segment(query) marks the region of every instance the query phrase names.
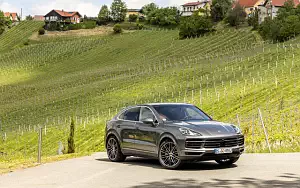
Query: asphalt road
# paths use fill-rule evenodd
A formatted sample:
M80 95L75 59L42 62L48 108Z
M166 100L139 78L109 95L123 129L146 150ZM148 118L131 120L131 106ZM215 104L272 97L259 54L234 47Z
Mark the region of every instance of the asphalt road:
M113 163L108 161L105 153L97 153L91 156L52 163L14 172L0 176L0 187L3 188L107 188L142 188L163 187L186 188L190 187L194 188L207 187L300 187L300 153L284 154L244 154L238 162L230 167L225 168L218 165L214 162L202 162L185 164L181 170L166 170L161 168L158 162L159 161L139 158L129 158L123 163Z

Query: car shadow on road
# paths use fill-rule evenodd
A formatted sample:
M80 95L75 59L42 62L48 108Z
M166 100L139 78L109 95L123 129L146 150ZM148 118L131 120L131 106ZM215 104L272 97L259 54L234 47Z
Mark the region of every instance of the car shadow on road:
M286 187L293 188L300 187L300 177L294 174L282 174L284 175L278 177L277 179L271 180L266 180L255 178L248 178L246 177L234 180L220 179L212 179L211 181L207 182L201 182L200 178L199 180L191 179L181 179L177 178L173 179L168 179L161 181L147 182L140 185L129 187L132 188L157 188L155 187L164 188L193 188L216 187L221 187L225 188L234 187L257 187L261 188Z
M234 168L238 166L236 164L225 166L220 165L213 161L208 161L210 162L186 162L183 164L179 170L182 171L189 171L208 170L219 170L223 169ZM122 164L126 165L141 166L154 168L159 169L163 169L157 159L152 159L133 157L128 157L125 162L121 163ZM111 162L109 159L105 158L101 158L99 159L95 159L102 162Z

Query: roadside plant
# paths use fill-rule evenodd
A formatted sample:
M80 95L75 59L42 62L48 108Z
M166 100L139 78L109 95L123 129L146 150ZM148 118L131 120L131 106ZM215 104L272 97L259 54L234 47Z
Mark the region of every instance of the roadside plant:
M113 30L115 31L113 32L117 34L122 33L122 29L120 24L115 24Z
M68 140L68 151L69 155L71 153L75 153L75 144L74 140L75 132L75 124L73 119L72 119L70 127L70 134Z

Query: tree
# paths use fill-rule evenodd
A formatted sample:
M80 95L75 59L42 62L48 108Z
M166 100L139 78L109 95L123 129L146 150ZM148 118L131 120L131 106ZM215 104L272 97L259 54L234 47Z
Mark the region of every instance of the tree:
M114 22L121 22L125 20L127 9L126 3L121 0L113 0L112 4L111 5L111 15Z
M167 7L165 8L159 8L154 10L147 15L147 22L153 25L168 26L173 25L177 25L179 22L179 12L177 8L175 7Z
M228 12L228 16L226 18L227 24L228 22L231 26L235 26L237 29L239 25L240 25L245 21L247 13L246 15L246 13L239 3L236 3L233 9Z
M107 24L105 23L109 22L109 15L110 13L107 5L103 5L100 10L98 15L98 19L101 25L102 24Z
M248 25L253 27L254 30L257 30L259 26L258 19L259 19L258 14L259 16L258 9L256 9L249 15L248 20Z
M130 14L129 17L129 22L136 22L138 17L138 16L134 14Z
M30 15L28 15L28 17L27 15L25 19L28 21L34 20L32 19L34 18Z
M189 17L182 17L180 22L179 31L180 29L179 35L180 39L182 39L190 37L198 37L208 32L214 31L213 30L213 24L210 18L209 18L205 16L200 16L197 14L195 14Z
M160 8L154 3L149 3L151 4L148 4L142 7L142 13L147 16L156 10Z
M7 24L7 20L4 16L4 14L0 9L0 35L4 32Z
M75 144L74 140L75 132L75 124L73 119L72 119L70 127L70 134L68 140L68 151L69 155L71 153L75 153Z
M211 12L211 16L213 20L213 21L217 22L223 20L226 16L228 12L232 6L232 1L230 0L213 0L212 3Z

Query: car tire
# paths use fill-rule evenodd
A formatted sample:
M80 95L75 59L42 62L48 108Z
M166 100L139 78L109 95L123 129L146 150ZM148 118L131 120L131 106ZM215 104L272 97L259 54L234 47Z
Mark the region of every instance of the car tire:
M237 158L233 158L218 160L216 160L217 163L221 165L231 165L238 161L239 159L239 157L235 157Z
M179 157L178 153L178 148L176 144L171 140L165 140L160 144L159 151L159 161L162 166L163 167L167 169L178 169L182 165L182 161Z
M124 156L121 150L120 145L116 137L112 136L110 138L109 136L106 146L107 150L107 154L110 161L115 162L124 162L126 158L125 154Z

